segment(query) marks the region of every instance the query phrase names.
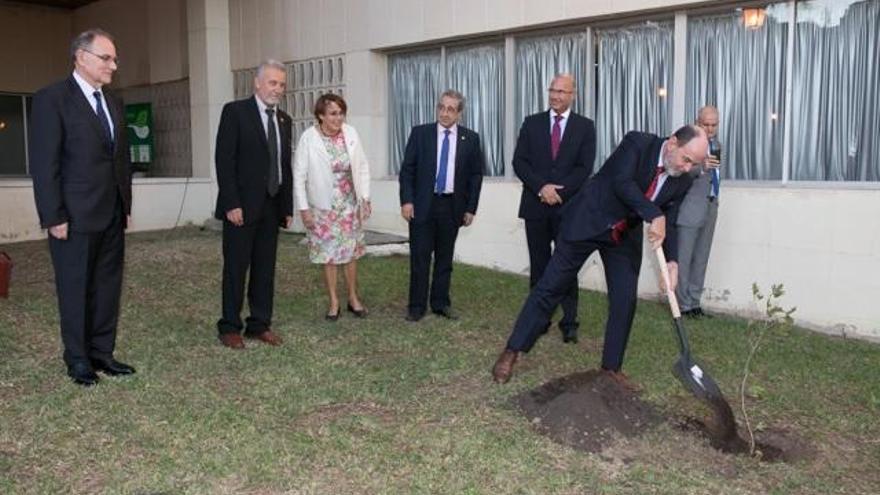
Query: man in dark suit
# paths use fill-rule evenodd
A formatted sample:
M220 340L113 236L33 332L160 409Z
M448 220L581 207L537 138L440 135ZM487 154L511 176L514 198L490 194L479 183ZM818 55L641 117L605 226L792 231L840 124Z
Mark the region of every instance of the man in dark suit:
M558 236L561 219L560 210L563 204L575 195L592 172L596 147L596 134L593 121L571 111L570 107L575 95L575 80L570 74L562 74L555 76L548 91L550 110L529 116L523 121L513 159L513 168L523 184L519 215L524 220L530 261L530 287L535 287L551 257L551 245ZM559 324L565 343L576 343L579 323L577 319L578 295L578 284L575 278L562 301L563 317Z
M217 325L221 344L233 349L243 349L245 345L241 333L244 328L244 337L256 339L271 345L280 345L283 341L271 328L274 292L274 278L279 227L289 227L293 221L291 151L291 118L277 107L286 89L286 69L280 62L269 60L259 66L254 82L254 96L225 104L217 135L215 160L219 191L215 216L223 221L222 316ZM250 271L247 291L250 314L244 325L240 316L243 302L245 279Z
M96 370L112 376L133 374L135 369L114 359L124 259L124 231L129 223L131 208L131 184L129 152L126 140L123 105L105 89L117 68L117 56L112 36L95 28L79 35L70 44L74 70L71 77L42 89L34 96L30 122L29 155L36 204L41 224L48 229L49 248L54 268L65 362L68 374L77 385L92 386L99 381Z
M471 226L477 207L481 188L484 160L478 133L457 124L464 106L464 97L456 91L448 90L441 95L437 108L437 122L414 127L408 139L399 176L401 215L409 224L410 252L410 283L408 308L406 320L416 322L427 312L429 276L432 253L434 257L433 276L430 292L430 305L433 313L451 319L457 318L452 310L449 292L455 242L460 226Z
M510 378L519 353L529 351L588 256L598 249L603 261L608 292L609 308L601 368L612 378L627 387L632 386L620 371L636 307L638 278L642 256L642 221L649 223L648 239L653 249L664 248L673 285L677 275L675 222L678 206L692 183L689 170L705 160L708 145L705 132L694 126L683 126L666 140L651 134L629 132L601 169L582 189L564 209L559 242L544 273L527 298L504 350L493 367L493 379L498 383L506 383Z

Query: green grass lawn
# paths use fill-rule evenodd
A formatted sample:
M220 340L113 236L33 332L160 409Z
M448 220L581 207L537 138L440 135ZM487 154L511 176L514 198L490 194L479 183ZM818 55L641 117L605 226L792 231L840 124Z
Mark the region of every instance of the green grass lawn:
M336 324L324 321L325 303L320 274L295 236L282 236L276 277L275 328L286 340L280 349L253 343L242 353L221 347L214 331L220 308L220 239L217 233L189 229L130 235L117 356L139 370L132 378L102 380L99 386L86 390L69 382L62 364L53 278L45 242L1 246L16 260L11 298L0 303L0 493L265 494L295 493L566 494L595 493L711 493L880 494L880 346L829 337L796 329L770 339L755 361L753 382L761 394L750 399L752 419L763 428L782 429L810 442L818 451L813 460L773 464L717 453L706 441L668 424L639 439L622 440L600 454L587 454L558 445L537 434L511 404L510 397L553 378L597 366L606 306L603 293L581 293L582 338L578 346L564 345L554 328L520 364L510 385L493 386L489 373L527 291L527 278L457 264L451 296L462 319L450 322L430 315L417 324L404 322L409 263L405 257L365 258L360 264L362 295L372 314L364 321L344 314ZM639 305L626 362L626 372L644 388L643 397L673 418L699 414L699 408L669 373L677 354L666 307L643 300ZM745 320L722 317L688 324L694 349L732 400L746 353Z

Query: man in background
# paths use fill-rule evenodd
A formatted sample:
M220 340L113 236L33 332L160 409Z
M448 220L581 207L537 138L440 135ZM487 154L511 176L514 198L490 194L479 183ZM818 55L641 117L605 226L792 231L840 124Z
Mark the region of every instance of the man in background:
M678 230L679 280L676 291L676 296L684 316L697 318L710 316L703 312L700 302L718 213L720 177L719 171L721 146L717 139L719 116L717 109L712 106L705 106L699 110L696 124L706 132L709 140L709 153L703 167L694 168L695 179L679 210L677 224Z
M215 163L219 188L215 216L223 222L222 316L217 325L221 344L232 349L244 349L243 336L275 346L282 344L282 338L271 330L274 293L274 278L279 227L289 227L293 220L291 152L291 118L278 108L286 87L286 72L284 64L268 59L259 66L254 82L254 96L224 105L217 134ZM245 282L248 272L247 291L250 315L244 324L241 319Z
M523 184L518 217L524 218L530 263L530 287L534 287L544 271L559 233L562 205L576 194L592 172L596 149L596 133L593 121L573 112L571 107L576 91L575 79L569 74L558 74L552 81L548 90L549 110L526 117L521 127L513 159L514 171ZM562 300L563 317L559 325L565 343L576 343L578 339L578 281L574 280Z

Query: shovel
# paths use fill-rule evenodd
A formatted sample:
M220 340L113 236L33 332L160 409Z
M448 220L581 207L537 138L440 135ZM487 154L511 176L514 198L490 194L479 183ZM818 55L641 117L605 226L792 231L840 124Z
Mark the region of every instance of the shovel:
M672 369L673 373L684 386L688 390L699 399L709 402L715 407L721 402L727 404L716 382L700 365L696 363L691 355L687 334L682 323L681 314L674 291L670 289L670 279L666 259L662 247L655 250L666 289L666 293L673 318L673 323L678 339L680 350L678 361L674 364Z

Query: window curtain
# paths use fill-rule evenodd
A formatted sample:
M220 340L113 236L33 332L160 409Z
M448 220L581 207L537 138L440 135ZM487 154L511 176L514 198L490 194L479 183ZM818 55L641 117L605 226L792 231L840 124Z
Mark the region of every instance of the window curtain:
M422 52L393 55L389 57L389 147L389 174L398 175L409 133L413 126L434 121L436 100L440 92L440 68L441 58L439 50L428 52Z
M465 126L479 133L485 156L485 174L489 176L504 176L503 137L504 123L503 119L504 101L504 48L500 45L483 45L474 47L449 49L446 54L447 84L449 88L459 91L465 97L466 103L461 122Z
M590 46L585 32L577 32L549 37L537 37L516 39L515 72L516 76L515 117L518 126L526 116L546 110L548 106L548 91L552 78L559 73L570 73L574 75L577 85L577 94L572 106L573 111L583 114L583 109L589 95L586 88L587 78L587 51Z
M880 181L880 0L856 2L841 0L832 2L809 1L798 3L792 93L792 114L791 179L796 180L854 181Z
M669 134L669 97L672 93L673 25L669 22L658 23L651 22L615 29L597 30L598 54L597 88L598 92L596 120L597 132L597 164L602 164L628 131L636 130L663 135Z
M723 151L722 177L753 180L778 180L782 178L785 104L785 78L787 35L788 24L774 19L772 5L763 26L754 30L746 29L739 14L698 18L690 18L688 24L688 50L686 94L686 119L694 121L699 108L705 105L715 105L719 111L719 137ZM785 17L781 12L775 18Z

